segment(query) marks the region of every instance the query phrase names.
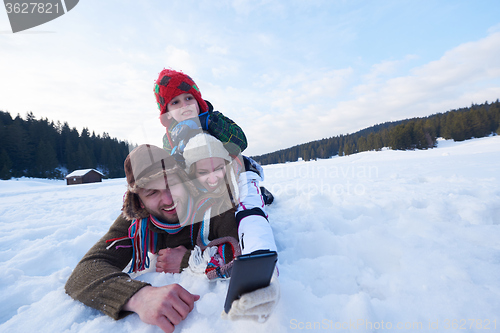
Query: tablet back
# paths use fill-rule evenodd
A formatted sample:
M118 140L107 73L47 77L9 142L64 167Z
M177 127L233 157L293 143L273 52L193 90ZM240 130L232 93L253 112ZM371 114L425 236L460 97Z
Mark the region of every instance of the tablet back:
M275 251L264 250L260 251L257 251L250 254L238 256L235 260L232 268L230 282L224 308L225 312L228 313L234 300L238 299L242 295L249 292L268 286L272 277L275 265L277 261L277 254Z

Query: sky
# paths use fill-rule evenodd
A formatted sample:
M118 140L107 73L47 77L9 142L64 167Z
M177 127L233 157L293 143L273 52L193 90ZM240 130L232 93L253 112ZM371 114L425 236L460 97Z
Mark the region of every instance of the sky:
M429 115L500 99L500 2L455 0L423 1L389 0L380 1L294 0L266 0L176 1L85 0L61 17L32 29L13 34L5 9L0 11L0 110L24 117L29 110L38 118L66 122L80 131L85 127L97 134L108 133L111 137L137 144L148 143L160 146L165 131L158 119L159 113L153 94L154 83L163 67L181 70L192 77L199 87L203 97L243 129L248 139L248 148L243 154L253 156L324 138L351 133L379 123Z

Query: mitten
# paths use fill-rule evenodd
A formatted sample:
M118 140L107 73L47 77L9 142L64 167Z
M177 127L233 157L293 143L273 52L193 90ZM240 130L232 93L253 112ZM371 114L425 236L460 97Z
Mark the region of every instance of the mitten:
M193 272L199 274L204 274L206 269L207 264L209 263L211 259L217 252L217 246L207 247L204 252L197 244L191 252L189 259L189 269Z
M265 287L243 295L238 299L233 302L230 310L227 314L223 311L221 315L223 319L235 320L244 319L249 319L261 322L265 322L273 312L280 298L280 290L277 273L277 270L275 270L269 286Z
M211 259L208 263L206 268L205 273L210 280L225 279L230 277L230 269L232 266L232 262L234 259L234 253L232 245L229 243L224 243L217 246L217 253L213 254Z

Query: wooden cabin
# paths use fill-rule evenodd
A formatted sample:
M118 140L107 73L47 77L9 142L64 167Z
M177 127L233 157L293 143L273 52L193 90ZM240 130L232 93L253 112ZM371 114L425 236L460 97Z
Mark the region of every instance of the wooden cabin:
M83 169L81 170L76 170L67 175L65 178L67 181L67 185L80 184L100 182L102 182L102 178L104 175L98 171L94 169Z

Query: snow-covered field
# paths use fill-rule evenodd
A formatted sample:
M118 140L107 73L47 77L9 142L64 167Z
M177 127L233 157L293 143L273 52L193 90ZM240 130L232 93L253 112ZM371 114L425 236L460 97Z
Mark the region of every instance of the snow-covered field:
M325 160L266 166L266 185L275 195L276 201L268 210L279 249L281 300L273 316L264 324L245 321L229 322L220 318L228 282L211 283L187 273L175 274L148 273L140 277L156 285L178 282L192 292L202 296L187 320L176 328L176 332L283 332L321 330L337 332L383 332L390 331L431 332L500 332L500 135L462 142L440 141L438 148L425 151L394 151L368 152ZM66 186L65 182L33 179L0 181L0 332L159 332L158 328L143 324L135 314L117 322L73 300L63 292L65 281L81 257L106 230L119 213L125 188L125 179L110 180L95 184Z

